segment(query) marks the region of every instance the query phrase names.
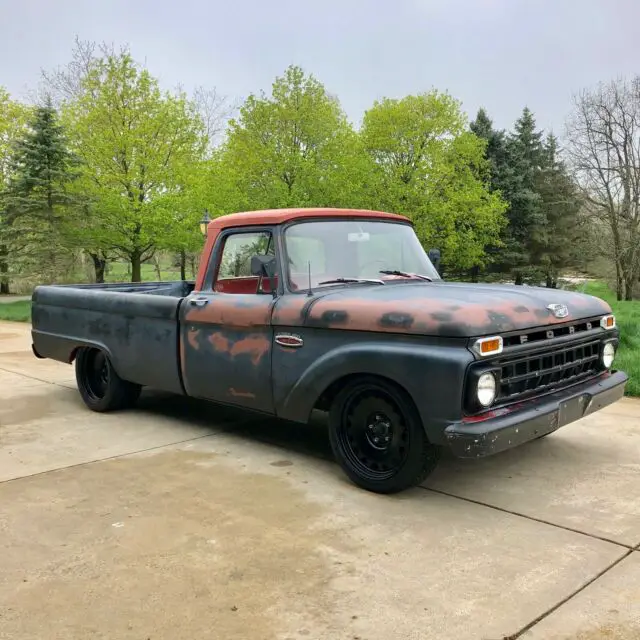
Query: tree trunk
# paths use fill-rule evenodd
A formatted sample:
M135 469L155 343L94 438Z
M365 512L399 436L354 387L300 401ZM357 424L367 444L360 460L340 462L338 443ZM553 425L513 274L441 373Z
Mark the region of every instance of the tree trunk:
M624 296L623 287L623 280L622 276L619 262L616 257L616 297L618 301L622 301Z
M91 253L90 255L92 259L94 267L95 275L95 282L99 284L104 284L104 279L106 267L106 259L97 254Z
M160 261L157 255L154 255L153 261L156 272L157 278L158 281L162 281L162 275Z
M190 255L189 259L192 278L195 279L197 275L197 260L195 256L194 255Z
M630 275L625 276L625 294L624 298L627 302L633 300L634 282L634 278Z
M472 283L478 283L480 269L478 266L474 266L471 270L471 279Z
M6 246L0 246L0 294L10 294L10 284L8 276L8 263L7 258L8 252Z
M141 254L139 250L135 250L130 254L131 274L131 282L141 282Z
M523 284L523 276L521 272L517 272L515 278L514 284L520 286L524 285Z
M179 255L180 259L180 276L181 280L185 281L186 279L186 254L185 250L181 250Z

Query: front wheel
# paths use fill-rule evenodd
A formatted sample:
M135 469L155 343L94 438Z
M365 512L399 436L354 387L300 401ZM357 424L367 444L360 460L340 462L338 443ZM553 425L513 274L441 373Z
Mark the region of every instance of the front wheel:
M90 409L97 412L104 412L131 407L136 403L141 391L141 386L121 379L115 371L107 355L99 349L87 348L81 348L77 355L75 363L76 378L78 389L83 400Z
M373 492L386 494L395 493L419 484L436 468L440 455L440 448L429 443L414 405L405 393L385 381L374 378L362 378L349 383L336 397L332 404L329 415L329 435L333 452L338 462L349 478L360 487Z

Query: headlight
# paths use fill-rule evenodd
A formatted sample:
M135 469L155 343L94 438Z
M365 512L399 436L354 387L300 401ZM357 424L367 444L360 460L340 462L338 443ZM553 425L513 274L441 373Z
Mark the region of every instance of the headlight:
M602 352L602 363L607 370L612 366L615 356L615 347L613 343L609 342L604 345Z
M489 407L494 401L496 397L497 388L495 376L491 373L484 373L478 378L477 389L477 400L482 407Z

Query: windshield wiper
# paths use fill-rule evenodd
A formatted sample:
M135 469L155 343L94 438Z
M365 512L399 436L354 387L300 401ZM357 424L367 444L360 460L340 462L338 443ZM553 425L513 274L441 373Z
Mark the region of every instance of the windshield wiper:
M434 281L429 277L424 275L396 270L382 270L378 272L387 275L393 275L411 278L418 278L430 282Z
M340 277L342 278L338 278L320 282L319 281L318 285L322 285L338 283L372 283L384 285L386 283L380 279L354 278L344 278Z

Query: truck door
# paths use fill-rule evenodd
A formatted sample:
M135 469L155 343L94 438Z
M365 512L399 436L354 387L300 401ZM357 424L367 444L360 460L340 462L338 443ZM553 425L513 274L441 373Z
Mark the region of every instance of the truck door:
M231 229L221 234L211 257L208 275L202 290L190 294L181 304L181 356L183 380L187 393L192 396L274 413L271 376L273 333L271 325L271 313L274 301L268 280L251 274L251 257L255 255L275 255L274 236L271 230L263 228L252 229Z

